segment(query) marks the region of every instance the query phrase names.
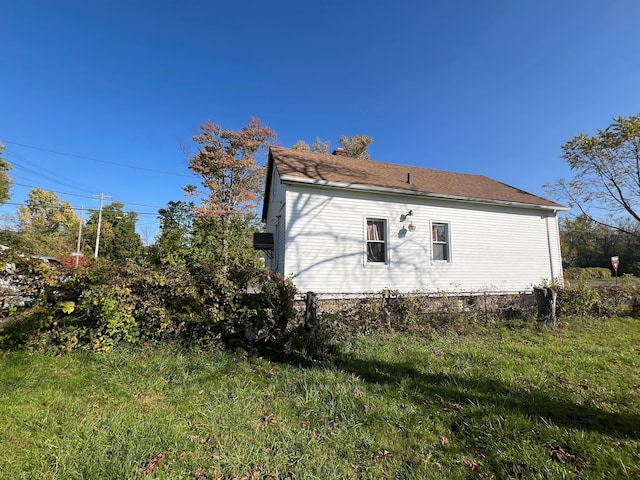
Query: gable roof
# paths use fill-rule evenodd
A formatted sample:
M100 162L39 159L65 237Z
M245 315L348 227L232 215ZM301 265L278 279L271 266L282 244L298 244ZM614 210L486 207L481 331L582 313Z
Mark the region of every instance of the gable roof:
M482 175L465 174L407 166L343 156L299 151L278 147L271 147L269 153L264 217L265 217L273 167L277 168L283 183L300 183L393 193L489 203L512 204L554 210L567 210L564 206Z

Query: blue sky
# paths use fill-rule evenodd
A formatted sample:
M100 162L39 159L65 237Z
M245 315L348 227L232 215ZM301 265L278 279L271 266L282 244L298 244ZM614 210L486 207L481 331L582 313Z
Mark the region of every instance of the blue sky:
M39 1L5 0L0 7L0 139L7 147L4 158L15 165L12 203L22 203L32 186L54 191L76 207L97 208L91 196L102 192L126 204L125 209L141 212L138 230L149 238L157 228L156 210L171 200L183 200L182 186L194 182L177 139L189 141L200 123L210 120L236 130L254 115L275 130L280 144L288 147L301 138L310 143L317 136L336 145L339 135L365 134L376 138L370 149L374 160L484 175L542 196L544 184L571 175L561 157L561 145L582 131L589 133L609 125L615 116L640 114L640 4L637 0L441 1L189 1L147 0ZM0 215L13 215L16 205L0 206Z

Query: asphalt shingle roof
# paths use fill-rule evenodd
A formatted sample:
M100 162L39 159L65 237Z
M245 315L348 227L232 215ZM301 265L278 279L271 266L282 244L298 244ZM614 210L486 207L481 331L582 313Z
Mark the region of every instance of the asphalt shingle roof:
M354 186L396 190L401 193L416 194L474 200L504 202L563 209L567 208L559 204L484 176L443 171L354 158L338 155L304 152L278 147L271 147L270 156L281 177L286 180L297 180Z

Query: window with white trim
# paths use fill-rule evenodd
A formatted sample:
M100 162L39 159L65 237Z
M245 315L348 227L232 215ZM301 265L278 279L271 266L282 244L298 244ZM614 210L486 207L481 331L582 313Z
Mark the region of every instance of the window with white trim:
M432 232L432 260L437 261L443 261L450 262L450 238L449 225L446 223L440 223L432 222L431 226Z
M382 219L371 219L367 219L366 243L367 263L386 263L387 259L387 249L386 220Z

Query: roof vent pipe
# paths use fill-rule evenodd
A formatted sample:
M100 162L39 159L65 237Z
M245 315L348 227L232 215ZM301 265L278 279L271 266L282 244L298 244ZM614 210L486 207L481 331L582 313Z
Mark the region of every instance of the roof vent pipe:
M411 173L409 173L411 172L407 173L407 183L409 184L413 183L411 181Z

